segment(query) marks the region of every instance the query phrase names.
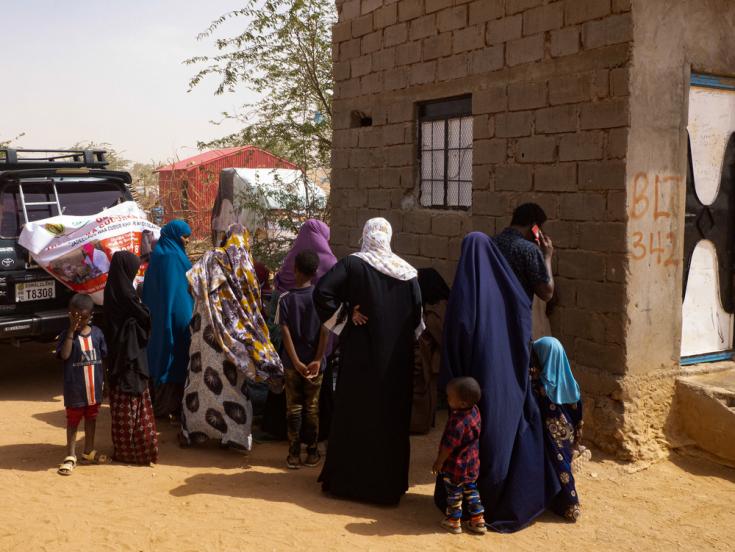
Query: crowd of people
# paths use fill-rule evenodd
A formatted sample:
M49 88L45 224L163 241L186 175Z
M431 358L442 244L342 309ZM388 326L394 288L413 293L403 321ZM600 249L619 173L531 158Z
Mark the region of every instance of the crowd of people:
M76 448L77 427L85 419L84 463L104 463L112 460L94 449L95 422L102 397L103 359L107 358L114 461L147 465L158 461L157 419L180 425L179 442L184 448L213 440L234 450L251 451L254 440L286 438L285 465L291 469L323 465L319 479L325 494L379 504L397 504L409 488L410 433L426 433L434 426L438 406L445 402L450 412L432 469L436 473L435 502L445 515L441 525L454 534L462 531L462 519L471 533L518 531L548 508L573 522L581 515L572 467L590 454L580 443L583 424L581 394L560 341L548 336L532 342L531 315L534 295L545 301L553 298L552 241L542 230L547 215L536 203L517 207L510 226L494 238L475 231L465 236L452 288L434 268L416 269L391 250L392 227L384 218L373 218L364 225L360 251L338 260L331 251L329 226L315 219L305 222L270 287L269 271L251 257L249 232L234 224L218 244L193 265L185 251L192 230L180 219L166 224L152 253L141 296L133 285L141 260L130 252L116 252L111 261L104 295L105 331L92 325L93 304L89 296L75 295L70 304L70 328L60 336L56 354L64 363L64 398L67 415L67 455L58 472L70 476L77 464ZM322 460L319 442L327 440L327 456ZM260 431L254 434L254 421L260 419Z

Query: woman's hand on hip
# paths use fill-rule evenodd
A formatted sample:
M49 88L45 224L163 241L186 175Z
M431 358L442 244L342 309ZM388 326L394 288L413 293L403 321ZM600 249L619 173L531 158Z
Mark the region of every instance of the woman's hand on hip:
M368 317L361 313L359 309L360 309L360 305L356 305L353 309L352 314L352 321L354 325L359 326L365 325L368 321Z

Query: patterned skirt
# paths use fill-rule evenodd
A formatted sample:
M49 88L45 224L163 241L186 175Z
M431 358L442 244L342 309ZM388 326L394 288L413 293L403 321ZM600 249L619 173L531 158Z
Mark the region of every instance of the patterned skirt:
M576 445L577 431L582 422L582 405L581 401L573 405L557 405L550 401L542 387L539 379L533 380L534 392L544 424L545 444L547 456L551 461L560 483L561 489L550 506L553 511L573 522L579 518L581 513L580 503L572 470L573 451Z
M119 462L135 464L147 465L158 461L158 440L154 415L149 392L147 388L142 395L135 395L121 392L112 387L110 394L110 407L112 419L112 440L114 448L114 459Z
M253 410L249 395L248 383L244 373L228 360L222 350L212 338L213 332L212 326L201 322L207 315L202 304L198 302L192 325L192 338L190 350L190 358L181 414L182 437L185 442L191 445L198 445L210 439L219 441L223 445L242 450L249 451L252 445L252 424ZM281 408L285 426L285 398Z

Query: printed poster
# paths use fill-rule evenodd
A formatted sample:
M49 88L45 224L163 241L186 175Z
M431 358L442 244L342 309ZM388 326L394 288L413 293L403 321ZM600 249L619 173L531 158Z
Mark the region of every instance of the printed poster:
M127 250L139 256L143 262L136 278L136 285L142 283L150 254L160 235L160 228L147 220L146 215L134 201L128 201L92 216L58 216L27 223L24 228L19 239L19 244L27 249L37 264L74 292L90 294L97 305L103 304L103 293L112 256L116 251Z

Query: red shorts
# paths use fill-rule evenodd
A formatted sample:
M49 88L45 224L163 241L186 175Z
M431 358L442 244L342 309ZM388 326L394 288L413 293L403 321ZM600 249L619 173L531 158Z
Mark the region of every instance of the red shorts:
M68 426L73 427L78 426L82 418L86 420L95 420L98 415L100 407L100 403L79 407L66 407L66 417Z

